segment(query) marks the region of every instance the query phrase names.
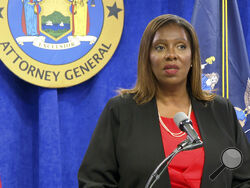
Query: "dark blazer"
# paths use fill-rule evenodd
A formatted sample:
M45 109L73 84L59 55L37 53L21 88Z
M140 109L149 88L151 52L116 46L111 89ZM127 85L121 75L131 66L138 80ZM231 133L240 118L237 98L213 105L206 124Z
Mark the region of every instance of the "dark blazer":
M143 105L137 105L130 95L124 97L118 96L110 100L107 104L101 115L96 128L93 134L90 144L78 173L79 188L99 188L104 187L135 188L140 188L144 187L150 175L161 161L165 158L159 123L157 107L155 98ZM233 107L229 101L218 96L211 102L202 102L192 98L192 107L195 114L204 145L205 157L203 172L201 183L201 188L229 188L233 187L250 188L250 146L239 124ZM243 153L243 162L241 166L234 170L225 169L212 182L209 177L221 164L221 155L226 149L232 147L236 147ZM166 188L171 186L167 169L162 175L158 182L152 187L156 188Z

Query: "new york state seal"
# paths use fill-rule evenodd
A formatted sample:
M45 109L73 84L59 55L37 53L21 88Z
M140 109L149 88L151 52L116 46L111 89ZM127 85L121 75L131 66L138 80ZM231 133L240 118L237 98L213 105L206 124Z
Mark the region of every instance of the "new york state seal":
M53 88L69 87L83 82L94 76L108 63L115 51L119 43L122 33L124 21L124 7L123 0L7 0L5 1L0 1L0 25L1 29L0 42L0 57L3 62L15 75L28 82L38 86Z

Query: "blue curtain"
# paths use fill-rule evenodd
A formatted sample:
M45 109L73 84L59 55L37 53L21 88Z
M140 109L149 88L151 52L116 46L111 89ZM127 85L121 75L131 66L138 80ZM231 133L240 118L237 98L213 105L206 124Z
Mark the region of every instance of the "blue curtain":
M73 87L62 89L48 89L35 86L25 82L17 77L6 68L2 62L0 64L0 176L3 188L70 188L77 187L77 172L89 143L91 136L101 112L108 99L116 94L115 90L119 88L131 88L135 83L137 71L137 58L140 40L143 32L148 22L155 17L161 14L171 13L176 14L191 21L194 3L194 0L124 0L124 5L125 19L123 32L119 46L108 64L95 76L89 80L83 83ZM247 46L248 54L250 54L250 2L239 0L238 4Z

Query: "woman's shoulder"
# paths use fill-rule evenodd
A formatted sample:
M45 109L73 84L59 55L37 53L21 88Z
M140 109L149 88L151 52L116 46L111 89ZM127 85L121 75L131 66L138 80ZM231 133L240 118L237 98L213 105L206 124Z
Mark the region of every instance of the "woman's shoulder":
M227 106L230 101L228 99L221 96L220 95L216 95L213 101L215 102L213 103L223 104L225 105L226 104Z
M116 107L114 106L127 105L136 105L136 103L134 99L133 100L134 94L121 94L123 95L118 95L113 97L110 99L109 100L107 104L109 106Z
M210 105L210 107L219 108L226 108L230 107L231 109L232 105L229 99L226 98L219 95L215 95L215 96L212 100L202 101L200 100L194 99L198 101L198 103L200 103L204 105L205 107L209 107Z
M227 99L221 96L216 94L213 98L214 99L208 100L201 100L194 98L192 99L194 99L200 102L200 103L204 103L205 105L210 104L228 104L230 101Z
M229 99L226 98L219 95L215 95L215 96L212 100L204 102L205 106L210 107L215 110L218 111L216 110L221 111L226 111L230 110L231 112L231 110L233 107L233 106Z

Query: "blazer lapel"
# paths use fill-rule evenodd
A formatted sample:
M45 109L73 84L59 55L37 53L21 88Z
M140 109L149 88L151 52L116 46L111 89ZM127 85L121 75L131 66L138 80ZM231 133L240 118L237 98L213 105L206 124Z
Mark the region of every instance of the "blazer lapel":
M162 138L160 130L159 120L157 107L155 98L153 98L150 102L141 106L142 113L144 121L146 124L144 132L146 134L144 138L151 138L148 140L152 141L152 143L148 145L148 154L151 159L151 160L155 162L155 169L165 158L164 149L163 147ZM155 188L170 187L170 183L169 176L167 168L153 187ZM154 170L153 168L151 174ZM150 173L149 176L151 175Z
M205 157L203 169L203 171L201 183L201 188L205 188L209 186L212 187L213 182L209 179L209 176L215 171L218 166L218 164L220 161L220 157L219 157L214 153L218 153L217 150L216 145L218 145L219 144L215 142L221 139L218 139L219 136L217 132L218 132L215 128L217 123L214 117L213 113L211 109L211 104L209 104L209 102L205 103L197 100L193 98L192 100L192 104L195 115L203 143L204 147Z

